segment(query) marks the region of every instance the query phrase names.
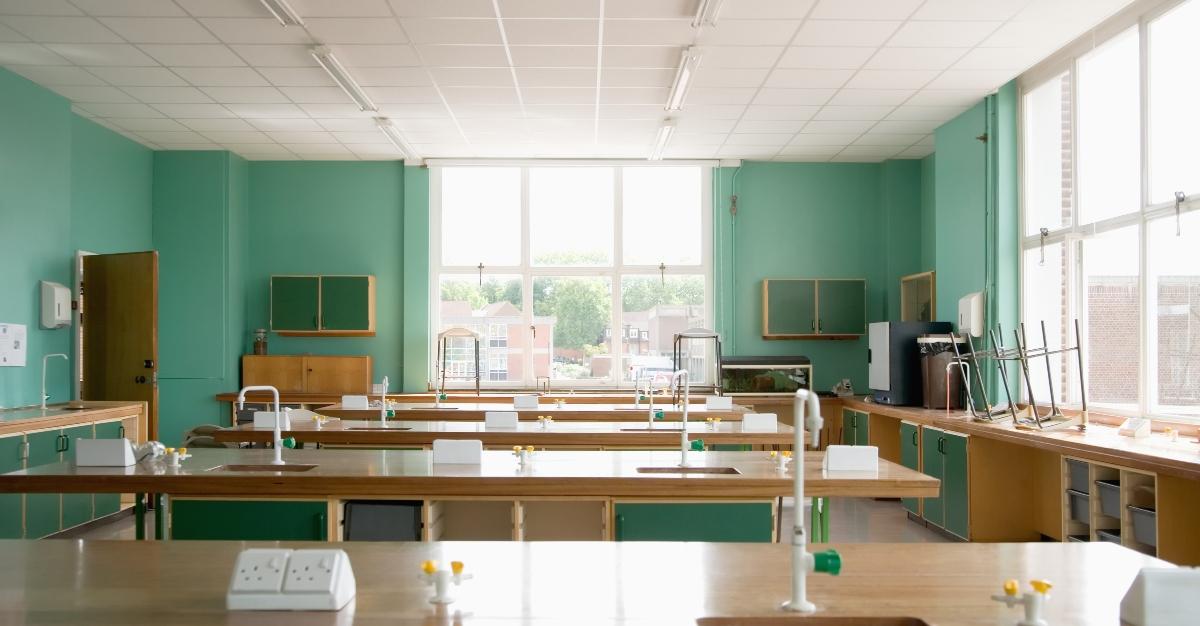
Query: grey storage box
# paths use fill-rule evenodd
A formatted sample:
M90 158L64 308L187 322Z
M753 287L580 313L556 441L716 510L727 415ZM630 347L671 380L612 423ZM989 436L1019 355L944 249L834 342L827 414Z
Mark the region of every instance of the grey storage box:
M1081 493L1086 494L1090 493L1089 467L1085 462L1068 459L1066 462L1068 467L1069 480L1068 488Z
M348 541L421 541L421 516L423 503L419 501L349 501L345 503L344 516L344 539Z
M1090 540L1089 535L1069 535L1068 538L1068 542L1089 542Z
M1069 503L1070 515L1070 519L1085 524L1090 524L1089 498L1088 494L1069 489L1067 492Z
M1134 539L1139 542L1151 546L1157 546L1157 537L1156 514L1156 509L1133 506L1129 506L1132 518Z
M1120 518L1120 480L1098 480L1096 483L1098 494L1100 498L1100 508L1103 515L1116 518Z
M1097 537L1102 541L1119 544L1121 543L1120 529L1102 530L1097 529L1096 533Z

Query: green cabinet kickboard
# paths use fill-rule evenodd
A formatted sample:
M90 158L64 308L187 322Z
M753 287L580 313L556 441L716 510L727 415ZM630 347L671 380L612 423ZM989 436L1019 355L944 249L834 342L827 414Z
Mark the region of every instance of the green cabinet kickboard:
M94 494L94 516L98 518L115 513L120 510L120 494ZM124 436L121 422L110 422L95 425L95 439L118 439Z
M62 495L62 529L71 528L88 522L93 519L93 498L92 494L67 493ZM62 458L66 460L74 460L77 439L91 439L94 435L94 429L92 424L64 428L62 432L65 437Z
M367 276L321 276L321 313L322 319L321 328L325 330L365 330L369 328L369 280Z
M918 425L902 421L900 425L900 447L901 465L915 471L920 471L920 447L918 438L919 430ZM903 505L908 512L915 514L920 514L919 498L907 497L902 499Z
M934 428L924 427L921 429L922 461L923 473L940 481L944 480L944 464L939 445L944 431ZM939 526L944 526L945 521L944 506L944 494L945 486L943 482L939 487L939 496L935 498L923 498L923 515L924 519Z
M271 330L314 331L318 330L318 323L320 296L320 279L316 276L272 276L271 281Z
M175 539L269 541L307 540L327 541L327 503L323 501L265 500L188 500L170 501L171 521L170 538Z
M823 279L817 282L818 333L833 335L863 335L866 329L865 310L865 291L864 282L860 280L832 280Z
M615 515L614 538L619 541L694 541L717 542L771 542L774 522L772 504L768 502L725 502L717 503L617 502L614 507Z
M0 495L0 539L19 539L23 537L23 494L4 493ZM0 438L0 473L5 473L17 471L23 468L21 454L24 443L24 437L20 433Z
M31 539L41 538L61 530L61 494L25 494L25 518L26 538ZM61 459L59 447L61 430L53 430L29 434L25 437L29 445L26 467L33 467L56 463Z

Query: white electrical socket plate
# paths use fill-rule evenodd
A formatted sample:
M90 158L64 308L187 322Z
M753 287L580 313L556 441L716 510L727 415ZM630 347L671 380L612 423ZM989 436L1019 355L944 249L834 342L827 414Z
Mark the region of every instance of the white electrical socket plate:
M276 416L274 411L255 411L253 418L253 426L256 428L268 428L273 429L275 425ZM280 426L281 430L289 430L291 427L289 412L280 410Z
M777 415L773 413L750 413L742 416L742 430L745 432L773 432L778 430L778 424Z
M733 404L732 397L724 396L707 396L705 399L705 408L708 410L731 410Z
M227 595L227 609L232 610L304 610L337 611L347 605L356 595L356 583L348 556L343 550L333 549L293 550L285 549L248 549L240 553L236 562Z
M518 426L518 413L515 411L487 411L485 414L485 429L497 428L502 429L516 429Z
M539 399L537 395L515 395L513 398L513 405L515 409L537 409L539 405Z

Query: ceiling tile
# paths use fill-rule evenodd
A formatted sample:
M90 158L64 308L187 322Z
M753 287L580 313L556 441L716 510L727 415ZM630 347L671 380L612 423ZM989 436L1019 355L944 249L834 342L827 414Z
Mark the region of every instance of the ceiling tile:
M158 103L153 106L163 114L176 119L185 118L223 118L234 117L234 113L222 105L216 104L182 103Z
M850 70L804 69L796 69L786 68L773 70L764 84L768 87L801 88L841 88L854 73Z
M231 50L255 68L269 67L313 67L314 61L308 46L298 45L232 45ZM346 60L338 56L344 64Z
M914 146L903 151L896 155L896 158L908 159L913 158L922 158L930 155L934 153L934 147Z
M472 45L422 45L418 47L422 57L427 65L433 67L508 67L509 63L503 46L495 45L476 46Z
M647 2L643 0L605 0L604 4L605 18L690 18L694 16L696 8L694 0L660 0L653 2ZM741 3L749 0L741 0Z
M821 0L809 16L813 19L855 20L906 20L920 4L923 0Z
M99 18L102 23L131 43L154 43L193 44L216 43L217 39L196 21L190 18L113 17Z
M249 131L254 129L249 123L242 119L238 118L183 118L178 121L191 129L203 133L209 131Z
M103 85L104 81L82 68L74 66L10 66L8 69L44 86L65 85Z
M1030 4L1030 0L927 0L923 5L912 17L916 20L981 20L1004 21L1013 17L1025 5Z
M692 43L695 34L689 19L678 20L605 20L604 45L687 45Z
M495 17L495 11L491 0L439 0L435 3L428 0L389 0L396 15L403 17Z
M840 152L838 156L843 157L856 156L886 158L898 153L903 148L899 147L879 146L870 146L852 145L845 148Z
M717 45L785 45L789 43L801 22L797 20L720 20L716 27L703 29L697 38L697 43L702 46Z
M911 121L885 120L877 123L871 132L882 133L905 134L917 134L926 135L932 132L938 126L943 122L939 121Z
M686 102L692 104L748 104L754 97L758 90L753 88L693 87L689 92L686 98ZM663 98L659 101L665 104L667 95L665 92Z
M315 120L320 127L328 131L353 132L380 132L374 120L367 118L329 118ZM319 130L315 128L312 130Z
M307 113L294 104L274 103L239 103L223 105L239 117L248 118L300 118L307 117Z
M879 89L916 89L922 87L939 75L937 70L876 70L862 69L846 84L846 88Z
M143 103L84 103L75 105L96 116L109 117L145 118L150 117L164 117L162 112Z
M726 20L753 19L798 19L807 16L814 3L814 0L732 0L724 3L718 15L718 28L724 24ZM696 9L695 2L685 10L685 15L689 17L694 16Z
M499 0L500 15L506 19L513 18L585 18L598 19L600 15L600 3L588 0Z
M349 68L366 67L405 67L422 65L415 51L411 46L405 45L340 45L333 48L338 59ZM310 54L309 59L309 66L313 62Z
M238 154L250 160L266 160L290 157L294 158L293 153L283 146L278 144L271 143L238 144L229 142L220 144L225 148Z
M251 144L274 143L272 139L263 133L258 131L209 131L201 134L213 142L225 144Z
M433 84L428 72L424 68L416 67L364 67L358 66L353 71L354 77L360 86L428 86ZM317 71L324 75L323 69ZM296 86L310 86L308 85L292 85Z
M206 87L201 90L215 101L223 104L238 103L287 103L291 100L274 87L261 86L259 87Z
M735 129L736 132L745 133L757 133L761 132L778 133L787 133L794 134L800 131L806 122L799 120L762 120L744 119L737 123Z
M324 131L267 131L267 134L271 139L283 144L310 144L317 143L334 144L338 143L331 133Z
M166 17L187 16L184 12L172 2L164 0L72 0L73 4L93 16L127 16Z
M947 70L940 75L927 86L931 89L969 89L987 91L998 88L1016 76L1014 70Z
M79 65L90 66L108 65L123 66L150 66L159 65L156 61L142 52L137 48L128 44L49 44L45 46L62 57L50 53L50 56L62 62L64 58ZM13 46L20 45L27 45L31 46L35 44L8 44ZM2 50L5 44L0 44ZM0 61L5 61L1 55Z
M90 68L91 72L109 83L116 86L183 86L187 84L183 79L166 68L158 67L129 67L104 66Z
M399 20L414 43L429 44L495 45L502 43L497 21L493 19L431 19L408 18Z
M1016 73L1028 68L1040 60L1041 54L1036 49L1022 48L988 48L980 47L969 51L953 65L955 70L1010 70Z
M16 31L0 23L0 42L25 42L29 39Z
M0 22L23 35L41 43L122 43L121 38L95 19L87 17L32 16L0 16Z
M818 105L825 104L834 94L836 90L832 89L797 89L763 88L753 102L757 105Z
M324 130L315 120L308 118L249 118L247 120L253 127L263 131L318 132Z
M597 73L595 69L589 68L523 68L516 70L517 82L521 88L536 87L592 87L596 85ZM620 72L626 72L622 76L630 77L629 72L659 72L663 70L634 70L616 68L604 72L604 78L609 79L621 76ZM626 80L623 84L619 83L605 86L645 86L645 82L650 82L650 86L654 85L653 81L648 79L641 84L630 84L637 82L631 78ZM658 78L652 74L649 78Z
M209 143L208 140L199 134L191 131L157 131L149 130L136 133L147 140L162 144L173 143L195 143L200 144Z
M868 47L820 46L796 46L788 48L779 61L779 67L790 68L821 69L857 69L867 62L875 52L875 48Z
M408 41L398 23L393 19L369 18L313 18L305 20L305 27L317 41L327 44L400 44Z
M894 107L890 106L835 106L824 106L813 118L818 120L839 121L845 120L852 121L862 121L867 120L874 121L883 119Z
M963 107L975 104L982 98L979 90L955 90L923 89L915 94L910 100L905 103L910 105Z
M440 86L470 86L493 87L512 87L514 83L511 70L507 68L434 68L429 71L435 83Z
M599 20L566 20L544 19L530 19L526 20L504 20L504 27L508 42L515 45L596 45L599 40Z
M345 103L352 101L340 87L327 87L280 87L279 90L293 102L300 104Z
M783 47L777 46L709 46L702 50L701 68L769 68L773 67L783 51ZM676 49L675 57L669 67L678 67L681 57L680 49Z
M795 133L734 133L729 135L724 145L759 146L770 146L781 147L790 141Z
M159 117L155 118L108 118L107 122L114 124L122 129L134 132L149 131L188 131L189 129L175 120Z
M854 145L861 146L909 147L922 138L925 134L903 134L879 132L878 127L865 134L855 141Z
M895 32L900 23L896 21L844 20L809 20L801 27L794 41L795 46L880 46Z
M390 144L388 137L378 130L373 131L347 132L341 131L333 132L335 139L344 144L362 144L381 143Z
M244 0L174 0L192 16L199 17L270 17L269 13L260 2L251 2Z
M81 11L66 0L0 0L0 15L82 15Z
M141 50L164 65L173 66L208 67L231 66L242 66L246 64L225 45L170 45L152 44L139 46Z
M882 70L941 70L947 68L967 52L967 48L932 48L910 47L886 47L880 49L864 66L869 69Z
M595 88L552 88L533 87L529 88L522 88L522 96L525 102L531 104L592 104L596 102L597 94ZM500 103L513 103L505 100Z
M940 122L952 119L965 109L958 106L929 106L906 104L896 108L886 119L890 120L913 121L933 121Z
M87 103L91 102L102 103L123 103L135 102L134 98L124 91L110 86L82 86L61 85L51 87L52 90L74 102Z
M267 80L258 72L248 67L180 67L171 69L192 85L202 87L228 87L251 86L264 86L268 84Z
M906 47L946 47L953 48L972 47L980 43L999 26L1001 22L981 21L930 21L928 22L907 22L900 28L888 43L889 46Z
M372 100L379 104L390 103L437 103L441 102L436 90L430 87L365 87L364 90Z
M618 46L604 45L602 49L602 59L603 67L652 68L679 68L683 48L675 46ZM705 61L711 60L715 49L710 49L705 52Z
M527 118L534 120L547 119L561 121L594 120L596 113L596 108L594 104L542 105L526 102L525 110Z
M684 133L712 133L727 134L733 130L738 121L737 119L722 119L688 118L677 119L677 132Z
M190 87L124 87L125 91L139 100L148 104L169 103L209 103L213 100L196 88Z
M666 115L662 104L643 104L639 105L621 104L605 104L599 108L598 114L601 119L656 119L660 120ZM705 111L711 117L725 117L735 119L744 107L740 105L688 105L688 112L695 112Z
M673 81L676 71L667 69L604 68L601 74L601 87L658 87L669 88ZM728 84L736 81L728 81L725 85L730 87L749 86L756 86L758 83L742 84ZM746 71L752 78L756 71ZM587 69L594 77L595 72ZM697 82L696 86L704 86Z
M269 18L204 18L199 21L223 42L233 44L311 44L313 39L301 28L282 28L277 20Z
M668 88L643 88L632 87L628 88L600 88L600 103L605 105L610 104L648 104L665 103L668 97ZM698 99L694 89L689 98L698 103L704 103L703 99ZM719 104L725 102L713 102Z
M839 105L893 105L902 103L915 93L915 90L862 89L843 89L830 100L830 104Z
M783 120L804 121L813 117L823 107L817 106L768 106L755 104L746 109L743 119L748 120Z
M518 67L593 67L597 64L598 52L595 46L530 46L510 45L509 49L514 65Z
M876 123L873 121L837 121L811 120L803 128L802 133L809 134L857 134L865 132Z
M391 10L386 0L289 0L296 11L306 18L311 17L386 17L392 15Z
M769 70L762 68L743 68L739 69L725 68L701 67L696 73L693 84L698 87L757 87L763 84ZM666 84L670 85L674 79L675 70L654 70L661 72L660 76L666 77ZM608 75L612 70L606 68L603 74Z

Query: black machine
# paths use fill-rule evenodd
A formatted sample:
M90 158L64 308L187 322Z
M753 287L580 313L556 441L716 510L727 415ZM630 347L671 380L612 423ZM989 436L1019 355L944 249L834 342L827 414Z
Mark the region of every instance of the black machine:
M919 345L917 341L918 336L934 334L947 335L953 331L951 322L880 322L869 324L868 379L876 403L900 406L922 404L923 387Z

